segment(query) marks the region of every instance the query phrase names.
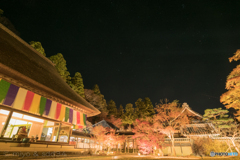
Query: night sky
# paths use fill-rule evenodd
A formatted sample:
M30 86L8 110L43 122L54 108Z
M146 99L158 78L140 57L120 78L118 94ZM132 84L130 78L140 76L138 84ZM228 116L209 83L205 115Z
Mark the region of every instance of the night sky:
M4 16L9 19L20 33L20 37L27 42L40 40L48 57L58 53L62 53L67 62L67 67L73 77L78 70L82 75L85 87L91 89L94 84L98 84L102 93L108 102L112 98L118 106L122 104L133 103L139 98L149 97L154 104L161 99L167 98L171 101L177 98L181 103L187 102L192 109L202 114L206 108L212 108L223 107L219 100L220 95L225 92L226 77L239 62L229 63L228 59L240 46L240 1L229 0L221 1L190 1L172 0L160 1L121 0L117 1L111 0L80 1L76 0L53 0L49 1L37 0L0 0L0 9L4 10Z

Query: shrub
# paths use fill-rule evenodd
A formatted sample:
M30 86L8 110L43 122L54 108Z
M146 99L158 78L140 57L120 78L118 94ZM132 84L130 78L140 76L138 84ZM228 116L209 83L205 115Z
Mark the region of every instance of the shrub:
M196 138L194 139L193 140L193 153L196 155L200 155L200 156L204 155L209 156L211 151L218 152L226 152L228 148L228 146L224 141L214 140L213 140L209 138Z

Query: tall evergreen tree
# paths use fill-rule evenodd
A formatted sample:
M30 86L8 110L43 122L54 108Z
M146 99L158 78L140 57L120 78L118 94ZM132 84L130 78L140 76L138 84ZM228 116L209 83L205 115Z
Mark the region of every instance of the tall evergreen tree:
M99 121L107 118L107 115L108 113L106 100L104 99L104 95L102 95L98 86L99 85L94 85L93 89L91 90L92 89L87 89L83 90L85 91L85 99L91 104L99 110L102 113L98 115L90 118L92 123L94 123L99 122Z
M228 112L230 111L226 110L225 110L221 108L215 108L213 109L207 109L205 110L205 114L203 116L203 120L210 120L219 130L219 131L224 128L224 129L229 128L231 128L233 124L234 120L235 119L229 118Z
M36 50L43 55L46 56L46 54L44 48L42 46L41 42L36 41L32 41L28 43Z
M48 58L55 64L55 67L60 75L63 79L66 82L70 80L72 78L69 75L71 74L67 71L66 62L66 61L61 53L57 53L59 54L54 55Z
M124 114L124 109L122 105L121 104L117 112L117 117L122 119Z
M123 124L128 124L129 126L130 128L131 126L136 119L136 117L134 111L133 104L129 103L128 103L125 108L125 112L123 118Z
M93 90L95 94L100 95L101 95L101 93L98 85L96 83L93 87Z
M112 100L110 100L107 105L108 115L109 118L112 114L114 117L117 117L117 110L116 103Z
M239 128L239 124L236 123L233 118L229 118L228 112L229 112L228 110L224 110L221 108L215 108L213 109L207 109L206 108L205 113L203 116L203 120L209 120L217 127L219 132L221 135L221 136L230 138L231 141L236 151L239 153L239 150L236 144L235 143L235 137L239 137L240 136L240 132L238 126ZM229 147L230 150L231 148L231 147L229 143L227 143Z
M154 114L155 113L152 102L151 102L150 98L146 97L146 99L145 97L143 101L140 97L135 103L136 106L135 113L138 119L139 118L143 118L145 119L147 117L152 117Z
M72 78L71 79L68 83L72 89L82 97L85 98L84 89L83 79L81 73L77 72L76 72L74 77Z

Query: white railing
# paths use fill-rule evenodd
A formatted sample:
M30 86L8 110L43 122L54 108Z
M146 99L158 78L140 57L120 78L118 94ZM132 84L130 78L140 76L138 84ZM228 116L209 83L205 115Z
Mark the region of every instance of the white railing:
M177 141L186 141L190 142L191 141L190 138L174 138L175 143ZM167 138L165 138L165 141L171 141L171 139Z

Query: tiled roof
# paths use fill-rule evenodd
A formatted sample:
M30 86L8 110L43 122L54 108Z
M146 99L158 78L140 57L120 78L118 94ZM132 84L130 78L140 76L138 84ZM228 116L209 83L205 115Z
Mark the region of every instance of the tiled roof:
M120 129L118 128L114 125L111 123L104 120L101 121L93 125L93 127L100 126L100 125L106 128L107 128L118 129L116 130Z
M199 135L203 136L206 135L204 136L211 135L219 135L219 134L215 128L211 123L204 123L202 124L189 124L181 127L181 134L185 136L201 136Z

